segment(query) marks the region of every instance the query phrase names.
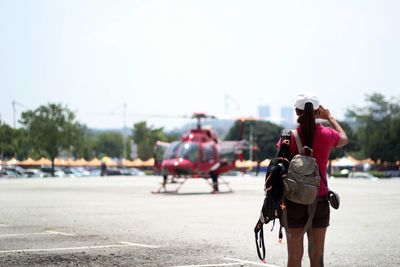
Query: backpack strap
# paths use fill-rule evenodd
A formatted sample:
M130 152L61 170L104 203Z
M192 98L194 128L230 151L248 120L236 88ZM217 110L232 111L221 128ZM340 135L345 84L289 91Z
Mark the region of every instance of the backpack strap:
M311 228L313 219L315 214L317 204L318 200L316 199L312 204L308 205L307 211L308 215L308 218L303 230L303 235Z
M312 204L308 205L307 209L308 217L307 221L304 227L302 235L304 235L308 230L311 227L313 218L315 213L318 200L316 199ZM298 132L297 129L294 129L290 132L292 132L295 138L296 143L298 151L298 153L304 155L304 151L300 137ZM311 150L311 155L312 153L312 148ZM323 179L322 176L321 179Z
M255 240L257 251L258 256L261 261L265 262L266 252L266 250L264 240L263 226L263 222L259 219L254 229L255 236Z
M324 179L320 170L319 171L320 179L321 179L329 191L329 188L327 184L327 180L328 178L326 175L326 180Z
M299 155L300 154L304 154L303 148L300 137L298 133L297 129L295 129L291 131L293 134L295 138L296 143Z

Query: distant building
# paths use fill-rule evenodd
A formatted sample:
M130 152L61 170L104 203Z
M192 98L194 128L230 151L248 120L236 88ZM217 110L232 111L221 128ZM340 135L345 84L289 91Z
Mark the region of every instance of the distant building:
M271 115L270 106L266 105L261 105L263 106L258 106L258 116L264 118L271 117Z
M289 129L293 128L296 124L294 113L294 108L292 107L282 107L281 109L282 125L284 128Z

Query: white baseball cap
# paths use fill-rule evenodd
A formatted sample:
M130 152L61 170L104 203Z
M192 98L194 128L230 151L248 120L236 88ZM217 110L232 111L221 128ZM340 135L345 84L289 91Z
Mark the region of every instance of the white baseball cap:
M317 110L319 108L320 104L318 97L311 93L302 93L297 96L297 100L296 101L295 106L297 109L304 110L305 106L305 104L309 102L312 103L314 111L315 110Z

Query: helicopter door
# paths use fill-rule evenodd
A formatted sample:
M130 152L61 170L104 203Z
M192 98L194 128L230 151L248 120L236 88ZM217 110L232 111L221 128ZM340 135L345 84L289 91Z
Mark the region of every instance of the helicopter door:
M170 145L170 143L163 142L161 141L157 141L154 147L154 167L157 172L161 171L161 166L164 156L165 151L167 150Z
M209 175L210 172L214 171L219 168L219 164L217 158L217 154L216 147L214 142L208 142L202 144L201 155L201 159L199 162L199 167L200 171L202 174Z

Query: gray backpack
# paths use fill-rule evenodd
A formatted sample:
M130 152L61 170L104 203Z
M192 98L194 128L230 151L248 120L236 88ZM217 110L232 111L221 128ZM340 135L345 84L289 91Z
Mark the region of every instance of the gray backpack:
M303 147L297 130L292 130L293 135L294 135L299 153L292 158L289 165L287 175L283 180L284 186L284 196L291 201L301 204L308 205L313 204L316 200L318 195L320 180L319 169L315 158L312 157L312 149L305 146ZM310 155L305 155L306 151L308 151Z

